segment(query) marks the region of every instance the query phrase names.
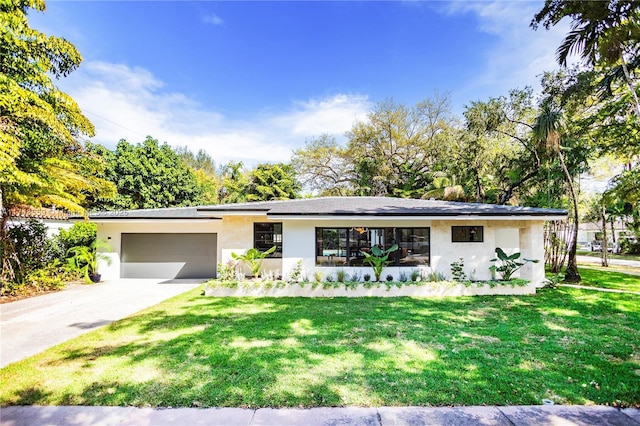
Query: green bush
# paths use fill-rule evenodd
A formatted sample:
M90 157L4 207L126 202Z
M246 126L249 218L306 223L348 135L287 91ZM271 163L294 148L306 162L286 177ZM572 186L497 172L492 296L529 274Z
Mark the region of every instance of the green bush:
M70 270L57 259L49 264L27 273L21 282L11 282L3 284L2 294L9 296L17 296L29 293L59 290L65 287L66 282L72 281L79 278L77 274Z
M61 254L62 254L61 259L67 258L67 252L73 247L90 247L95 241L97 237L97 224L89 222L77 222L68 230L61 229L58 235L54 238L57 243Z
M7 234L7 239L1 246L0 250L9 250L10 254L6 256L7 260L7 264L3 265L2 276L4 281L16 283L22 283L28 274L44 266L55 258L53 247L47 236L47 227L42 223L36 220L30 220L26 222L19 224L8 229ZM4 259L6 257L0 253Z

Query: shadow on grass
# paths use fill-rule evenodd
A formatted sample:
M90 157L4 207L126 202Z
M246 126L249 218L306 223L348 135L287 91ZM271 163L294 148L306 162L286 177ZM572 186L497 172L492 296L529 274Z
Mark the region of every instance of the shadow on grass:
M199 297L195 291L171 300L165 309L155 309L112 324L90 344L78 339L51 359L23 367L48 375L55 384L23 381L2 391L2 404L55 404L88 405L289 407L294 406L495 405L540 404L542 399L552 399L559 403L640 405L640 297L592 294L575 290L556 290L529 297L490 297L431 299L396 298L392 299L213 298Z

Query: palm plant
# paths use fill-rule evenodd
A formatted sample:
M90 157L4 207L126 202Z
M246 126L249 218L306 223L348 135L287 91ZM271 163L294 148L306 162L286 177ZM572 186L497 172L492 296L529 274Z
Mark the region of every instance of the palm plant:
M255 248L251 248L247 250L244 254L237 254L232 252L231 255L234 260L240 261L246 264L249 268L251 270L252 276L257 278L259 276L263 261L269 255L276 251L276 246L274 246L269 249L263 252L262 252Z
M393 262L388 259L389 255L397 250L399 245L395 244L386 250L383 250L377 246L371 247L371 254L363 251L360 252L365 256L364 262L369 264L373 269L376 281L380 281L382 273L385 267Z
M565 277L565 281L574 282L579 282L581 278L578 271L577 264L578 211L578 202L573 183L573 179L566 165L561 145L563 122L561 110L552 107L548 101L542 104L540 113L536 118L533 127L533 136L538 141L545 144L548 153L557 156L566 179L572 201L574 226L568 252L568 263Z
M108 264L111 264L111 258L104 253L112 250L110 246L105 240L96 239L89 247L85 246L77 246L70 248L67 252L67 256L71 255L67 261L69 266L72 270L80 272L84 277L86 283L99 282L101 277L98 273L98 263L100 260L104 261ZM104 250L102 253L98 249Z
M640 39L640 2L631 0L587 1L571 0L547 0L544 7L532 20L531 25L535 30L541 23L547 30L566 17L572 18L571 29L556 52L558 64L566 68L569 55L578 54L587 65L610 67L601 83L609 89L613 80L624 80L633 98L635 112L640 120L640 102L637 95L637 89L630 72L640 66L638 46Z

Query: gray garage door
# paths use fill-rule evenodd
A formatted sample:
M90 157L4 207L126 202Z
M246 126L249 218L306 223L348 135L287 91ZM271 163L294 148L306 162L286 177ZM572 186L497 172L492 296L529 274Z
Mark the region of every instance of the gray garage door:
M192 278L210 278L215 277L217 261L216 257L217 235L213 233L183 233L179 234L165 233L123 233L121 237L121 278L175 278L179 279Z

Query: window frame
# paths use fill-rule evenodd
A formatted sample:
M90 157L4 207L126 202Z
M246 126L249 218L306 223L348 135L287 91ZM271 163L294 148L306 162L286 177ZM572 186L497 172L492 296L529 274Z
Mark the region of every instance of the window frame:
M460 226L451 226L451 243L484 243L484 226L480 225L462 225ZM471 235L479 235L479 239L472 239ZM467 238L464 239L456 239L456 237L461 235ZM456 230L463 231L463 234L457 233Z
M399 243L400 249L390 255L389 260L394 261L387 266L394 267L408 267L431 266L431 231L430 227L383 227L385 226L362 227L354 226L350 227L338 226L340 227L322 226L323 227L315 227L315 263L316 267L366 267L369 265L360 263L352 264L353 259L362 259L358 256L351 256L352 250L352 246L361 247L359 238L355 243L351 241L353 231L360 228L370 230L376 230L378 236L383 234L385 248L390 246L395 243ZM419 235L427 238L426 245L426 250L420 254L426 254L427 262L424 264L411 264L403 263L400 261L408 256L402 256L402 243L410 243L411 247L410 250L415 251L414 247L415 241L405 242L399 240L403 230L408 230L408 235ZM329 265L319 262L319 258L324 256L322 244L324 240L325 230L333 230L337 237L337 247L335 247L339 264ZM341 245L341 235L344 235L344 244ZM421 230L419 233L414 230ZM344 252L344 256L339 255Z
M282 222L254 222L253 231L253 247L258 250L263 251L268 249L274 245L277 247L275 252L267 256L267 258L275 258L280 259L282 258L283 238L283 226ZM271 236L270 240L273 244L266 248L258 247L258 243L259 239L258 235L264 235ZM264 226L267 225L271 227L269 231L258 230L258 226ZM280 233L275 232L274 227L278 225L280 226ZM279 238L274 237L279 234ZM267 239L262 240L266 241Z

